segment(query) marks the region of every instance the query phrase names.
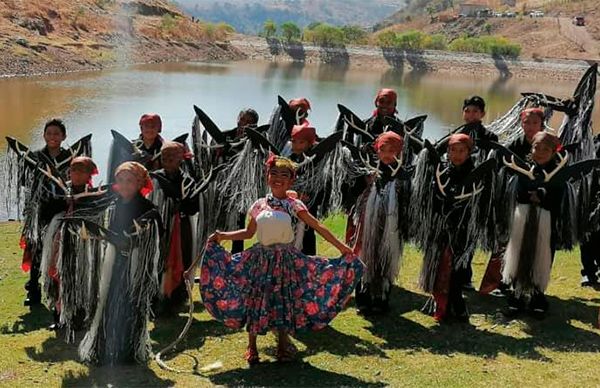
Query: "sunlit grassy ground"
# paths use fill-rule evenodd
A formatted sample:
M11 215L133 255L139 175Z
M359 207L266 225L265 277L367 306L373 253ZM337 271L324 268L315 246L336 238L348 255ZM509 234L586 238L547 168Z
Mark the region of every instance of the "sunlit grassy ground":
M421 256L414 248L407 248L400 278L392 296L392 311L388 316L371 320L358 316L351 304L326 330L298 335L296 342L300 350L298 362L279 364L274 361L275 342L272 335L259 338L259 349L263 363L249 370L242 357L246 344L246 332L229 330L209 317L199 301L198 290L194 290L195 307L194 321L188 336L179 347L177 356L169 360L170 365L191 371L196 363L199 367L219 361L223 364L222 368L202 374L180 374L164 371L153 361L149 365L114 368L89 367L77 362L76 345L67 345L53 332L45 329L52 319L46 307L33 310L23 307L25 275L19 269L21 253L18 247L19 226L15 223L0 224L0 385L25 387L34 385L57 386L167 386L176 384L185 386L226 385L297 386L380 385L413 386L600 386L600 331L593 326L597 322L600 294L596 291L579 287L579 251L558 253L549 290L550 312L544 322L529 318L508 322L497 311L506 303L502 298L482 297L474 293L467 294L472 324L454 324L441 326L419 311L427 298L417 290L416 282ZM156 321L151 333L155 351L173 341L187 320L184 313L174 319ZM481 279L488 256L479 253L474 265L476 283ZM340 237L343 233L343 220L330 218L327 223ZM326 255L337 255L336 251L320 241L319 252Z

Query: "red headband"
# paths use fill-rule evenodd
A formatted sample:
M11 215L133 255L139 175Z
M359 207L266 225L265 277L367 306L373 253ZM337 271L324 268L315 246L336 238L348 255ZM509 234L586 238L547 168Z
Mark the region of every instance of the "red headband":
M73 158L70 164L71 167L79 166L83 167L86 171L86 172L92 176L96 175L98 174L98 170L96 165L92 159L88 157L84 156L81 156Z
M146 168L141 164L137 162L132 161L128 161L123 163L117 167L114 174L115 178L122 172L128 172L135 176L139 186L139 192L144 196L148 195L153 189L153 185L148 172ZM115 188L119 187L115 184Z
M315 128L307 125L294 125L292 129L291 138L299 140L304 140L313 145L316 141L316 132Z
M375 100L375 104L377 107L377 103L379 99L383 97L387 97L393 100L395 106L397 102L397 93L392 89L386 88L382 88L384 89L379 90L376 96Z
M467 146L470 151L473 147L473 140L470 136L460 133L462 134L455 134L451 135L448 142L448 146L450 146L456 144L463 144Z
M561 151L562 147L560 140L558 137L548 132L543 131L537 133L534 135L532 145L539 143L543 144L551 148L556 152Z
M299 108L303 109L305 113L309 110L311 109L311 107L309 101L305 98L296 98L291 100L290 100L288 106L294 111L298 110Z
M522 111L520 115L521 120L531 115L538 116L543 123L545 117L543 108L527 108Z
M404 141L402 137L398 134L392 131L387 131L378 136L374 143L374 147L377 152L382 146L387 145L391 146L397 154L401 152L403 148Z
M142 115L139 121L139 125L141 126L145 124L150 124L156 127L158 127L158 132L160 133L162 129L162 121L159 115L154 113L149 113L151 114L146 114Z

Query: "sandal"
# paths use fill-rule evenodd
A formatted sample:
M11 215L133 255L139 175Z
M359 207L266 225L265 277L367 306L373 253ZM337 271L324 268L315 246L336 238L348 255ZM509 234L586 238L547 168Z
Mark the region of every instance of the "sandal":
M255 349L247 348L247 349L244 356L245 359L251 367L252 366L258 364L260 361L259 355L257 350Z
M282 348L283 347L278 347L277 354L277 361L280 362L290 362L294 360L296 355L298 351L297 347L291 342L289 342L286 347Z

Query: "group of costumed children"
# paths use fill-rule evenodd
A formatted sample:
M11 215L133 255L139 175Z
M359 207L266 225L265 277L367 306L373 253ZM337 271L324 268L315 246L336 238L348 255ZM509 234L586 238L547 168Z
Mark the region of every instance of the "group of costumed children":
M462 291L471 287L471 262L477 246L493 252L480 291L506 294L508 303L503 313L511 318L527 310L541 318L549 308L545 295L555 251L581 240L586 285L596 283L599 250L589 245L597 243L600 200L599 159L581 157L573 162L575 145L569 150L545 124L551 106L540 99L518 104L517 123L510 142L500 145L498 135L482 126L485 102L477 96L467 98L462 107L465 124L435 143L422 139L423 119L400 121L396 116L396 92L384 88L376 95L374 114L363 122L342 105L334 134L322 139L307 119L311 104L304 98L280 102L267 126L258 127L258 114L250 108L240 112L237 128L221 132L197 106L191 150L184 135L170 142L161 137L162 122L157 114L144 114L140 120L140 138L129 141L116 134L109 169L110 185L94 187L91 179L99 171L91 158L90 135L63 149L67 129L60 120L51 120L44 127L45 148L34 152L10 137L9 170L18 181L6 187L25 205L21 245L24 250L23 270L29 270L26 305L40 304L43 292L54 315L54 327L63 331L68 342L79 341L80 359L90 363L107 364L147 361L151 352L147 324L153 316L175 312L186 302L186 290L201 260L199 282L203 305L212 316L230 328L246 328L249 338L245 358L250 365L259 362L257 336L273 332L277 335L277 360L292 360L297 350L290 339L298 330L322 330L344 307L354 292L358 313L372 316L389 312L393 286L400 272L404 243L413 242L424 254L418 285L431 296L423 310L440 322L470 319ZM340 241L318 220L340 209L348 215L345 241ZM337 259L317 256L315 231L342 253ZM225 240L233 240L231 254L219 244ZM244 251L243 242L256 236L256 243ZM575 224L585 229L574 234Z

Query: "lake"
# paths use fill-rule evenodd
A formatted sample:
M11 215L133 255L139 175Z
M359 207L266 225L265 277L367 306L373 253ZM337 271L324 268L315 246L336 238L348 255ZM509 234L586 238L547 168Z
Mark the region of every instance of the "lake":
M12 136L36 148L41 147L43 123L51 117L63 117L67 126L69 143L88 133L93 133L93 154L101 171L97 181L107 181L102 174L106 167L111 140L110 129L115 129L132 139L139 134L138 120L143 113L156 112L163 118L163 137L170 138L190 131L194 114L192 104L199 105L223 130L235 127L237 114L243 107L252 107L260 114L260 123L267 122L280 93L284 98L307 97L313 107L309 118L321 136L331 133L336 120L338 103L344 104L362 117L368 117L374 108L373 100L377 90L382 87L392 87L398 91L398 110L400 119L422 114L430 115L425 123L425 137L438 138L461 123L462 99L471 94L480 94L488 104L486 121L490 121L506 112L518 99L521 92L536 91L564 98L570 96L577 82L565 82L518 79L498 79L430 74L421 75L401 74L394 70L344 69L329 66L292 63L280 64L261 62L237 62L227 64L181 63L142 65L112 70L23 78L0 79L0 135L0 155L6 150L5 136ZM595 109L594 116L596 123L600 118L600 109ZM0 219L6 219L6 209L0 209ZM558 116L551 125L558 126L561 120Z

